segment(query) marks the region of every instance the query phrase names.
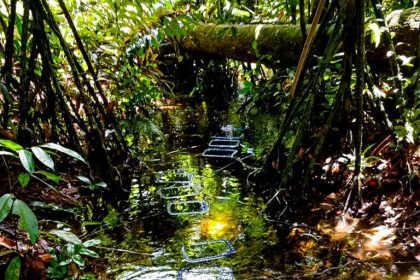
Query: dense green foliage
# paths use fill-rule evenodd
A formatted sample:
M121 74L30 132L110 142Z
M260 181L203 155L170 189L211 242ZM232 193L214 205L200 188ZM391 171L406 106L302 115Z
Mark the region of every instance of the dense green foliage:
M40 246L44 238L61 245L61 250L47 249L50 260L41 262L49 278L90 279L92 275L83 275L87 257L97 258L98 254L90 248L100 244L94 239L83 242L67 229L40 230L37 217L21 196L21 190L33 186L41 193L43 186L75 203L75 199L63 191L66 186L79 185L92 200L89 216L97 212L104 217L101 226L113 227L119 224L120 215L118 211L130 194L131 176L134 168L143 167L148 160L160 155L159 145L165 145L164 105L172 106L180 100L220 109L239 96L243 101L236 113L257 118L262 111L276 115L277 123L261 125L258 129L277 133L259 141L254 179L268 182L276 187L267 187L267 196L272 195L271 201L286 189L295 191L289 203L298 204L319 192L310 186L321 159L334 158L346 167L351 175L346 183L344 210L352 206L360 207L363 197L362 188L370 182L370 170L385 162L377 155L392 141L394 151L408 158L419 142L420 127L419 76L419 58L396 52L394 47L405 43L393 40L395 33L387 27L386 15L403 10L419 11L416 0L357 1L355 8L346 1L331 0L317 10L320 1L296 0L212 0L208 1L162 0L101 0L97 1L69 0L12 0L0 2L0 183L6 182L0 193L0 223L6 223L5 233L20 230L28 234L27 246ZM182 43L196 25L201 23L246 25L253 24L299 25L302 38L308 39L307 55L296 67L284 67L269 54L260 54L256 38L249 47L256 57L256 63L189 53L182 48ZM34 256L18 247L19 236L15 233L16 242L4 241L8 266L5 273L7 279L19 279L23 267L34 268L28 261ZM382 66L370 65L366 60L365 46L370 44L374 50L385 48L389 56ZM400 168L402 185L409 187L418 175L409 164ZM265 221L259 220L251 229L254 236L263 236ZM320 17L318 31L311 34L308 24ZM256 27L252 38L258 37L260 28Z

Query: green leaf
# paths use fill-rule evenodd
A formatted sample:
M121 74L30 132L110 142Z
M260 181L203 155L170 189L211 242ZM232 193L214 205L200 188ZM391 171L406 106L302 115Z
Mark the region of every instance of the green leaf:
M87 177L81 176L77 176L77 179L83 183L87 186L91 186L92 184L92 182Z
M102 181L103 182L99 182L95 184L94 185L94 186L99 188L106 189L107 188L107 184L106 183Z
M10 262L6 270L5 275L5 279L10 280L18 280L20 279L21 261L19 257L20 256L15 256Z
M18 180L20 184L22 187L26 187L28 184L30 180L30 175L27 173L20 173L18 176Z
M0 139L0 146L3 146L11 150L15 151L22 150L23 148L23 147L16 143L10 140L2 139Z
M14 153L6 151L0 151L0 155L7 156L12 156L17 158L17 157Z
M9 91L4 83L0 82L0 90L3 94L4 95L6 100L10 103L12 103L12 101L13 101L11 96L9 92Z
M81 155L74 151L70 149L64 147L58 144L54 143L48 143L40 146L41 147L58 151L74 158L85 163L87 163L86 162Z
M16 251L14 250L7 250L3 251L0 251L0 258L1 258L7 255L16 253Z
M50 233L53 234L67 242L70 243L78 245L82 245L82 241L74 234L72 232L60 230L51 230Z
M67 260L62 261L58 264L61 266L66 266L71 263L72 260L71 259L67 259Z
M37 240L38 238L38 222L36 217L32 211L25 202L22 201L18 199L16 199L13 204L12 213L19 216L19 224L22 229L27 231L29 235L29 238L33 245Z
M88 240L84 242L83 243L83 247L87 248L90 247L98 245L101 243L101 240L95 239L90 239L92 240Z
M7 193L0 197L0 222L1 222L6 218L9 213L13 203L14 195L12 194Z
M19 150L18 152L19 158L21 162L23 167L32 175L35 169L35 164L31 152L26 150Z
M257 41L254 40L251 45L252 49L256 51L257 51L258 46L257 45Z
M36 172L36 173L42 174L44 176L49 180L50 180L57 184L64 179L61 178L61 176L57 175L47 171L41 170Z
M97 258L100 256L94 251L86 248L81 248L79 253L90 257Z
M72 256L72 261L77 264L80 268L83 268L85 263L82 257L78 254Z
M45 152L42 148L38 147L32 147L31 149L36 158L42 163L46 166L53 170L54 170L54 163L52 159L49 154Z

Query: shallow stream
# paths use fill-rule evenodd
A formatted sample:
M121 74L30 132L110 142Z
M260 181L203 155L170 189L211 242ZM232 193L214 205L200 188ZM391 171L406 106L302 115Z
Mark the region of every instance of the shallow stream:
M194 107L174 106L167 107L156 117L164 123L163 130L165 134L159 150L145 162L137 177L133 182L130 197L130 205L124 227L115 234L120 239L111 241L113 248L118 248L107 255L110 265L108 273L114 279L230 279L271 278L275 275L276 252L278 253L276 233L265 220L263 199L251 191L247 186L247 172L240 163L232 159L205 158L201 155L214 135L242 136L238 157L247 160L251 160L255 151L247 138L249 123L239 120L233 111L223 110L209 116L206 104L202 103ZM176 180L192 180L189 184L169 182ZM259 128L269 134L269 127Z

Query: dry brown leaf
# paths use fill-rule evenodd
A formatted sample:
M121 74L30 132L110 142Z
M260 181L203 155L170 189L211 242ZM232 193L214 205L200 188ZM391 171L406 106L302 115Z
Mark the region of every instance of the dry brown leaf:
M6 248L9 249L15 248L16 244L17 243L13 240L9 238L2 236L0 236L0 245L1 245Z
M43 255L39 255L38 258L42 261L46 263L49 262L54 259L54 256L50 254L41 254Z

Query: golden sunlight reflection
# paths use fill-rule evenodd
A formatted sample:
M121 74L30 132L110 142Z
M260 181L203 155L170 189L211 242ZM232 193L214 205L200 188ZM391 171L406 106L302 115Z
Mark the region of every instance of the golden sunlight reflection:
M227 237L234 234L236 226L236 222L232 217L231 213L218 213L215 215L208 217L210 218L204 219L201 223L201 231L203 236L208 237L214 238Z
M359 222L359 220L348 216L345 216L340 218L337 222L336 227L332 228L328 225L326 225L322 223L318 225L318 228L325 234L330 235L332 240L335 241L339 241L343 240L350 234L354 232Z

